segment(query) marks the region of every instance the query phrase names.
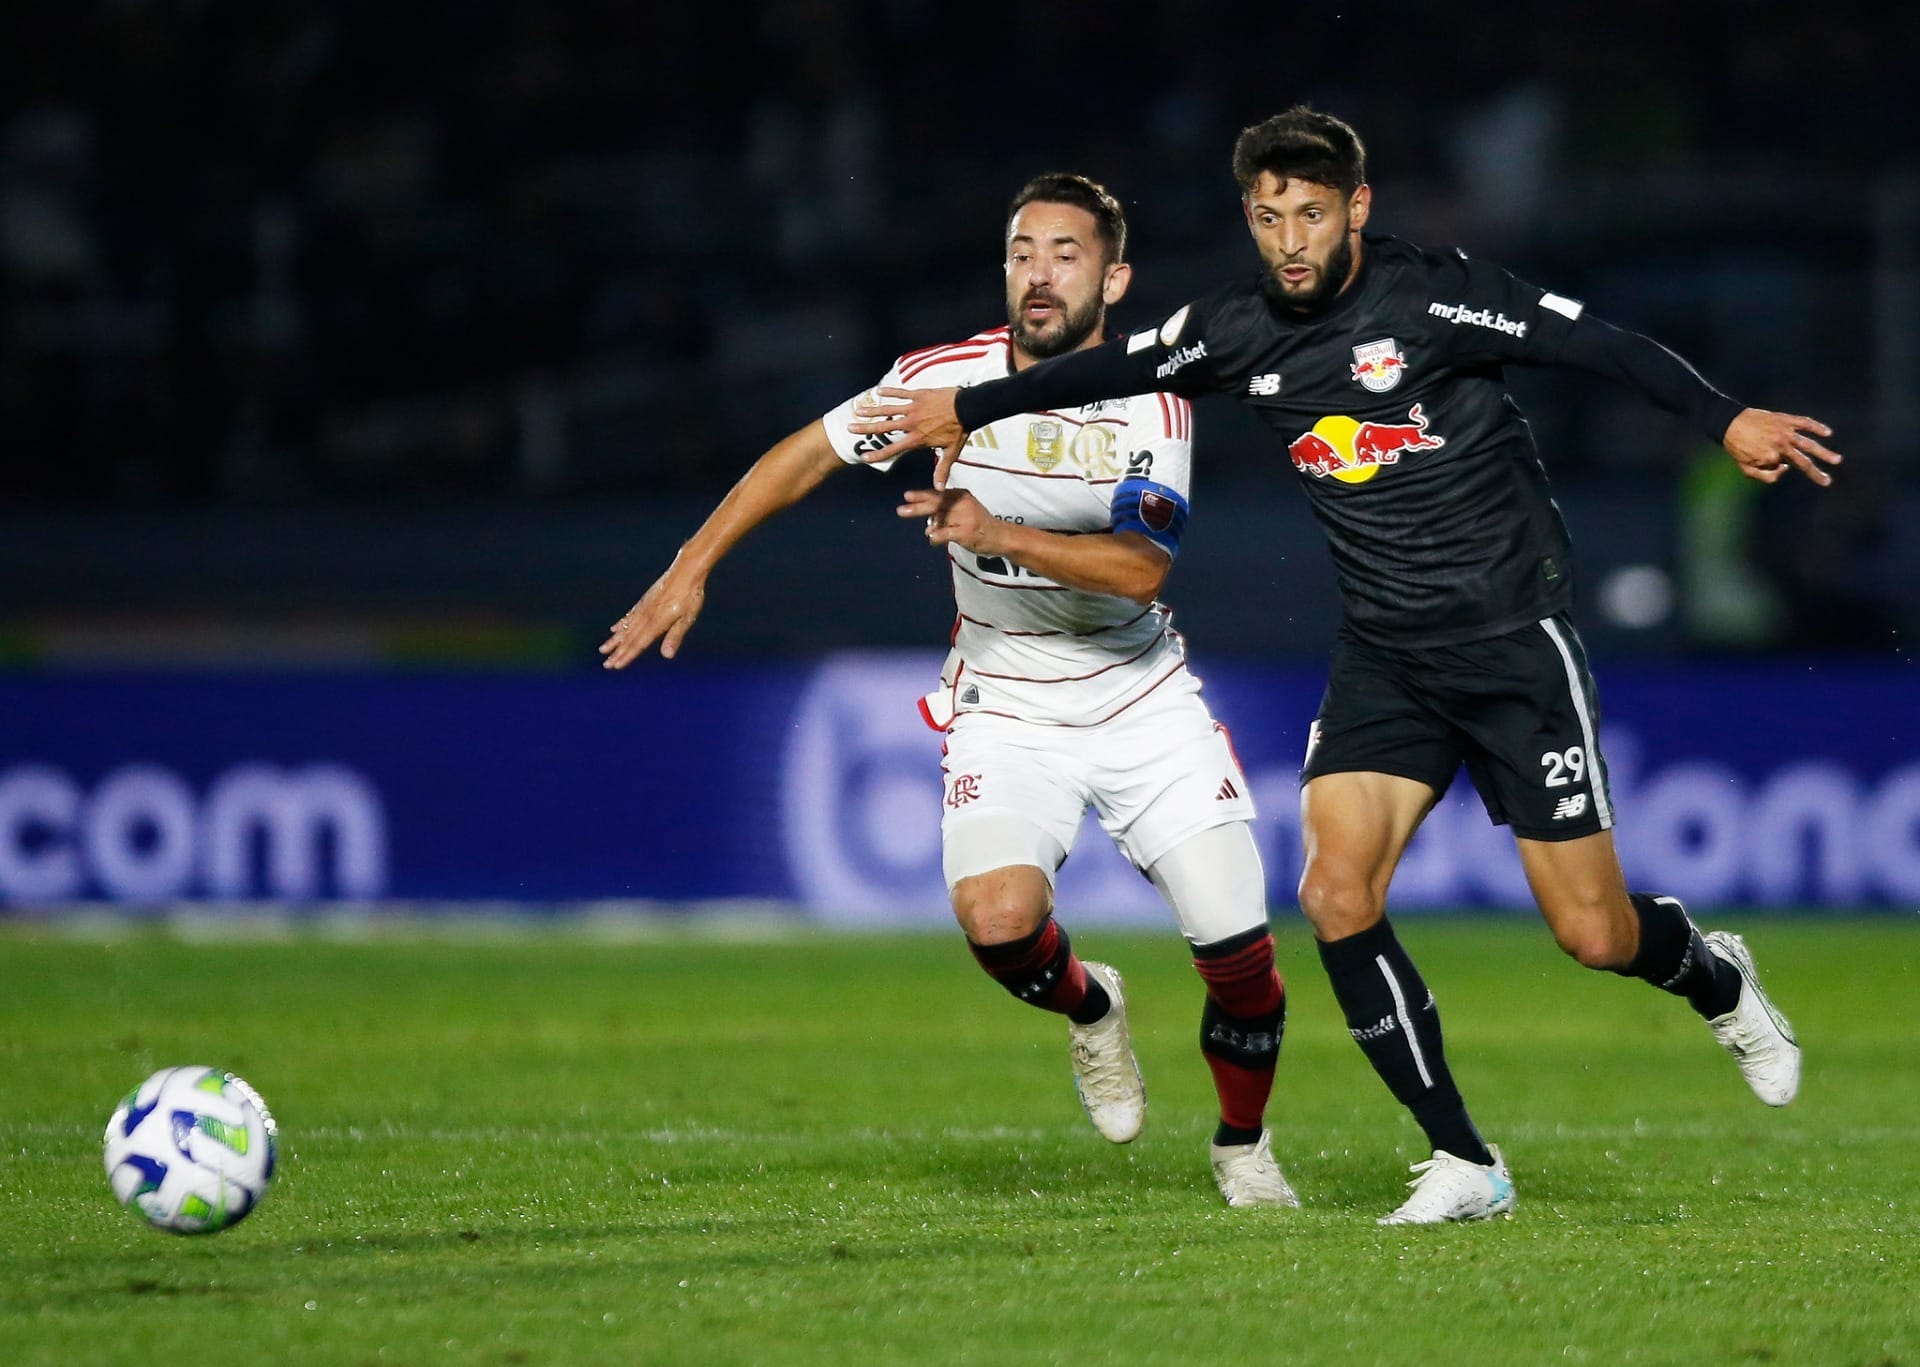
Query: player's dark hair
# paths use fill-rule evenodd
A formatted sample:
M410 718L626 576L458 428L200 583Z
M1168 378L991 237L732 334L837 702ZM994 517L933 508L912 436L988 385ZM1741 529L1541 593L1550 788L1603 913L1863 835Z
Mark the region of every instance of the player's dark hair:
M1350 197L1366 180L1365 147L1353 128L1338 118L1301 104L1241 131L1233 151L1233 171L1243 195L1251 195L1263 173L1270 173L1283 184L1295 178L1314 184L1329 186Z
M1101 184L1079 174L1055 172L1035 176L1014 196L1007 213L1007 232L1011 232L1013 221L1023 207L1033 202L1062 203L1083 209L1095 219L1096 234L1105 245L1108 265L1123 262L1127 238L1126 218L1119 201Z

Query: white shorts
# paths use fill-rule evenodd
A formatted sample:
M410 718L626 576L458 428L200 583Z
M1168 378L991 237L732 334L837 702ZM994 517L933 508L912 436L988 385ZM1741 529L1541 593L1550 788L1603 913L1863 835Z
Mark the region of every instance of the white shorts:
M1255 817L1249 787L1224 727L1214 720L1199 695L1198 681L1183 673L1110 720L1093 727L1048 726L976 713L964 713L952 723L943 760L943 843L946 884L1012 864L1039 864L1050 878L1070 850L1087 807L1135 866L1145 871L1177 845L1203 830ZM986 818L1006 818L980 828L987 839L968 839L965 828ZM1045 839L1020 836L1021 823Z

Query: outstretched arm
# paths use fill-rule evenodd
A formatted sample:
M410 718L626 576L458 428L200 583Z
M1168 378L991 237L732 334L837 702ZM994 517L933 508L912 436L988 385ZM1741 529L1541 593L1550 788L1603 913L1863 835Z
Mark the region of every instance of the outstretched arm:
M1771 484L1792 467L1820 486L1831 485L1831 477L1819 462L1835 466L1844 459L1815 439L1832 435L1830 427L1810 417L1744 407L1712 386L1682 358L1653 340L1582 313L1567 330L1557 356L1562 362L1611 377L1638 390L1658 406L1688 418L1700 431L1723 444L1746 476Z
M944 490L947 474L972 430L1014 414L1075 407L1101 399L1122 398L1166 387L1155 375L1159 355L1126 339L1117 339L1102 345L1049 359L1007 377L962 389L906 389L889 387L878 390L882 403L862 405L850 430L862 434L884 434L889 443L864 455L867 461L891 460L909 449L928 447L938 452L934 488Z
M661 656L672 659L703 607L706 580L713 567L753 528L810 493L829 474L844 464L831 447L823 421L817 420L771 447L744 475L682 548L666 571L612 628L610 637L599 647L606 669L623 669L658 641Z
M998 519L967 490L916 490L907 492L896 512L901 518L926 518L929 544L956 543L980 556L1001 556L1038 575L1071 588L1123 597L1145 605L1155 600L1171 566L1171 554L1147 536L1133 531L1070 535Z

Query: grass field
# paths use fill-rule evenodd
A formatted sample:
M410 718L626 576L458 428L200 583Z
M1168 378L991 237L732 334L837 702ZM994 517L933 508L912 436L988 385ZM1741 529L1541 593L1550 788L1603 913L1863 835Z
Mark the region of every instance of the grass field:
M1530 921L1408 922L1401 930L1439 996L1457 1075L1483 1127L1511 1159L1522 1199L1510 1222L1426 1230L1381 1230L1372 1219L1396 1203L1419 1140L1343 1033L1304 929L1281 933L1293 1008L1273 1115L1277 1152L1307 1205L1302 1211L1229 1212L1205 1172L1211 1096L1195 1046L1199 989L1176 938L1079 934L1080 948L1126 970L1152 1107L1146 1135L1123 1149L1099 1141L1073 1101L1060 1022L1016 1004L977 972L954 937L800 937L731 943L695 938L190 942L152 931L89 942L0 927L0 1363L304 1362L647 1363L703 1362L1920 1363L1920 925L1802 919L1745 924L1767 982L1808 1048L1802 1097L1779 1113L1760 1106L1685 1006L1634 983L1578 971ZM232 1232L191 1240L149 1232L112 1202L99 1159L99 1132L117 1097L154 1067L191 1061L231 1067L261 1088L282 1124L282 1172L265 1207Z

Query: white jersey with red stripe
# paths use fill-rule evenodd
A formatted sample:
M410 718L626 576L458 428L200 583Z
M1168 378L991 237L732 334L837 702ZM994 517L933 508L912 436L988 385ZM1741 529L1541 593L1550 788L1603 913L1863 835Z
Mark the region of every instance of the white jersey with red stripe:
M958 616L941 690L928 698L928 721L943 727L957 713L980 712L1062 727L1096 725L1157 690L1198 688L1184 666L1184 648L1166 607L1063 586L1000 557L985 557L948 545ZM1117 528L1142 531L1173 556L1185 520L1191 469L1191 405L1177 396L1156 393L1003 419L973 433L950 477L950 487L967 489L995 516L1061 534L1103 534ZM963 387L1010 373L1010 340L1004 325L956 343L902 355L880 383L884 387ZM851 464L886 440L847 431L862 394L844 402L823 420L836 453Z

